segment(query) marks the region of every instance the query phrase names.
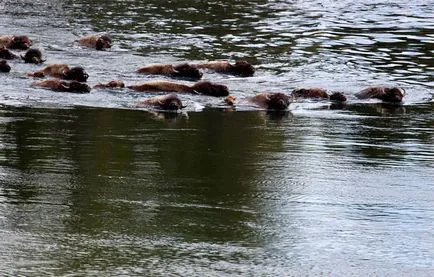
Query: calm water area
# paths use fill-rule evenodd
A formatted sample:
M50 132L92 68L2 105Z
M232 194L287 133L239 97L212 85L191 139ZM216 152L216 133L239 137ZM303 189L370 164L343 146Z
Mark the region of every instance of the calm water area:
M0 34L26 34L42 51L48 62L83 66L89 74L89 85L119 79L128 84L156 78L135 73L136 68L151 63L201 62L220 59L246 59L257 68L255 75L248 78L205 72L203 79L227 85L232 95L241 98L263 91L290 93L296 87L320 87L343 92L348 96L347 104L338 106L325 102L300 101L292 103L287 112L267 112L251 106L228 108L217 98L194 95L181 95L188 108L178 113L159 112L136 107L143 94L127 90L94 90L84 95L59 93L30 87L32 80L25 74L42 67L11 60L12 72L0 75L0 276L434 276L434 0L299 1L269 0L232 1L46 0L1 0L0 5ZM371 100L356 100L354 93L370 85L398 85L406 90L403 105L387 105ZM74 42L86 34L109 33L115 43L109 51L99 51L79 46Z

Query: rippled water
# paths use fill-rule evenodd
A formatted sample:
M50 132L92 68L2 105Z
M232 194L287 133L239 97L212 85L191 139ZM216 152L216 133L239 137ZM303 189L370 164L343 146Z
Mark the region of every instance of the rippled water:
M316 102L294 102L286 113L269 113L249 107L232 110L223 107L220 99L195 96L181 96L188 106L183 113L160 113L135 108L135 103L144 96L127 90L95 90L87 95L62 94L28 87L31 82L24 74L39 67L11 61L12 73L0 75L0 276L187 276L432 276L434 272L434 138L433 95L434 1L235 1L222 3L218 1L5 1L0 3L0 34L28 34L47 57L47 62L63 62L86 67L91 85L119 78L129 83L152 79L133 72L138 66L154 62L170 63L238 58L248 59L258 69L255 76L248 78L206 73L203 78L227 85L233 95L241 98L262 91L291 91L294 87L317 86L346 92L350 99L345 107ZM352 94L373 84L399 85L408 92L401 107L353 99ZM77 46L73 42L83 35L107 31L116 41L110 51L95 51Z

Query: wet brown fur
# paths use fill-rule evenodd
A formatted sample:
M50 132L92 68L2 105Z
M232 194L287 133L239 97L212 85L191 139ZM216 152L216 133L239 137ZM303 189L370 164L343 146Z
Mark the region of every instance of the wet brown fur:
M80 67L77 67L69 68L69 66L65 64L50 64L37 71L30 73L28 73L28 76L37 77L43 77L48 76L65 79L66 80L74 80L82 82L86 82L88 76L84 69Z
M336 92L332 93L329 97L330 101L339 102L346 102L347 100L346 96L343 93L339 92Z
M356 94L356 97L360 99L365 99L374 98L379 99L385 102L398 103L402 102L402 100L406 92L402 89L397 87L387 87L377 86L373 86L364 89Z
M90 92L90 88L87 84L76 81L67 81L56 79L51 79L49 80L45 80L33 82L32 85L33 86L46 88L54 91L63 92L87 93Z
M124 88L125 86L123 82L119 80L113 80L106 83L101 83L94 86L94 88Z
M322 99L326 99L329 97L326 89L320 88L301 88L299 89L295 89L292 91L292 95L296 98L303 98Z
M0 47L5 47L11 49L27 50L32 44L32 43L28 37L26 36L18 35L20 36L8 35L3 35L1 36L0 37Z
M174 77L184 77L197 79L201 79L203 75L203 73L193 66L187 63L184 63L180 64L173 66L174 71L175 70L171 75Z
M85 46L92 48L94 48L97 50L102 50L107 48L111 48L111 44L112 42L111 38L107 35L91 35L86 37L85 37L78 40L78 43Z
M198 82L191 86L180 83L167 81L149 81L129 86L127 87L136 91L145 92L152 92L163 91L168 92L189 93L193 93L214 96L226 96L230 94L226 86L213 83L206 81Z
M223 73L227 73L237 75L244 77L253 76L253 75L255 71L254 67L249 63L246 61L242 60L238 60L234 62L236 63L235 64L231 64L227 61L213 61L205 63L199 64L194 64L195 67L204 69L208 69L217 72Z
M88 75L86 71L82 67L78 66L79 67L73 67L68 70L64 72L61 78L67 80L73 80L81 82L86 82L89 76Z
M139 105L153 106L154 107L165 110L178 110L184 108L182 102L176 94L170 94L166 95L163 95L149 98L139 102Z
M233 106L235 104L236 98L235 96L230 95L228 96L224 99L224 102L228 105Z
M4 47L0 47L0 58L3 59L10 60L18 58L19 57L10 51L10 50L3 46Z
M195 64L195 67L205 69L207 69L218 72L229 72L231 68L231 64L227 61L213 61L209 62L200 64Z
M35 48L30 48L32 49L27 50L24 56L21 56L22 59L27 63L39 64L45 61L45 60L42 59L42 54L40 50Z
M193 92L190 86L183 84L174 82L166 81L147 81L149 82L145 82L133 85L127 87L136 91L145 92L156 92L160 91L171 92L189 93L193 93Z
M291 96L289 96L283 93L279 93L263 92L264 93L259 93L253 97L252 97L248 99L249 101L267 109L276 110L286 110L292 101Z
M323 100L329 99L330 101L337 102L345 102L347 99L345 95L343 93L339 92L333 92L330 96L325 88L300 88L298 89L294 89L291 94L294 98L310 99Z
M10 72L11 68L7 62L6 60L0 60L0 72Z
M151 64L138 68L137 71L139 73L154 74L169 75L173 73L174 72L173 65L169 64Z
M141 67L137 70L138 73L153 74L165 75L175 77L182 77L198 79L202 78L202 73L196 68L192 66L187 63L177 65L167 64L152 64Z
M69 70L69 66L66 64L50 64L41 69L31 73L28 73L28 76L37 77L42 77L49 76L59 78L61 78L64 72L68 70Z
M13 37L12 35L1 35L0 38L0 47L9 48L10 45L12 41Z
M222 85L213 83L208 81L202 81L194 84L191 88L193 91L195 93L212 96L219 97L227 96L229 95L229 91L227 87L227 86Z

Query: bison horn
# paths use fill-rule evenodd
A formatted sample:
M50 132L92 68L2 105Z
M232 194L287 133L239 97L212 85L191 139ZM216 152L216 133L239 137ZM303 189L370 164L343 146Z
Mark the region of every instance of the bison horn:
M62 83L61 86L63 89L68 90L70 89L70 86L68 86Z
M174 74L175 73L180 73L180 71L176 70L172 65L171 68Z

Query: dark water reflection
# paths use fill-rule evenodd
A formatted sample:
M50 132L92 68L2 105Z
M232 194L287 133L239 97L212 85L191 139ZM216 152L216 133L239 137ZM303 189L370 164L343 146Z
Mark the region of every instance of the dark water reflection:
M240 275L286 275L288 271L296 275L312 274L381 273L396 272L397 268L410 271L430 270L432 251L430 244L433 229L432 190L433 162L431 105L404 116L375 117L376 124L369 123L370 117L348 118L295 117L290 115L276 119L276 115L245 112L228 113L212 109L167 120L150 113L139 111L83 108L71 109L41 109L4 107L2 111L1 164L2 263L4 272L13 276L16 271L28 275L138 275L142 274L161 275ZM387 118L390 124L382 126L381 121Z
M127 1L23 1L0 2L0 34L28 33L50 61L84 65L90 75L89 84L116 79L134 82L150 79L133 73L136 67L153 62L197 61L241 57L255 64L259 70L253 78L242 78L206 73L203 78L228 85L232 94L240 98L264 90L287 92L297 86L320 86L347 93L351 101L341 106L313 102L293 103L289 112L279 113L222 108L219 100L195 96L182 96L188 107L184 113L158 113L135 109L134 104L142 95L128 91L93 91L88 95L68 95L30 88L24 73L34 70L35 66L12 61L13 72L0 75L0 274L4 276L347 276L428 276L433 275L434 195L433 63L434 27L432 1L316 1ZM351 94L370 84L396 84L406 88L405 104L398 106L355 101ZM111 51L98 52L76 46L73 41L84 34L108 31L116 41Z

